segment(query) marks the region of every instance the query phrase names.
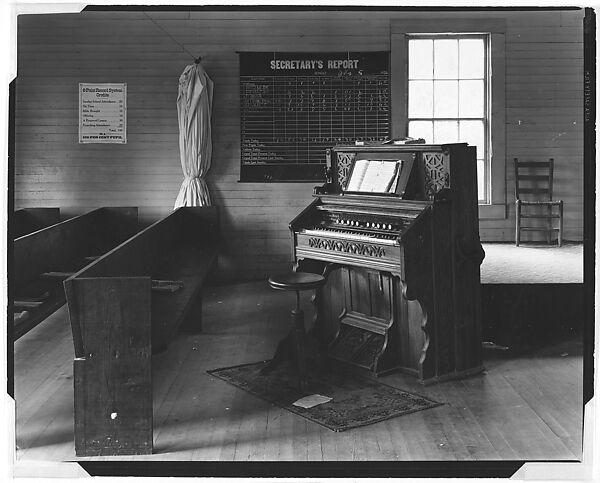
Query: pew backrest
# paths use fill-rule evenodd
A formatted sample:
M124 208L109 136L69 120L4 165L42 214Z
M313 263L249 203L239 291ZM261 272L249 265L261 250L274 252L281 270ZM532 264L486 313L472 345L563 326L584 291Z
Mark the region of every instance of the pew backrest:
M158 269L165 264L165 259L185 246L191 244L199 250L216 251L219 236L217 207L182 207L154 223L108 252L67 279L64 283L76 357L81 357L86 353L85 326L86 314L89 308L85 306L90 297L82 294L94 291L95 286L106 286L114 293L119 288L118 293L110 299L111 305L106 310L113 310L114 305L119 304L118 297L124 300L138 296L133 294L142 286L150 287L150 280L159 274ZM149 307L139 306L140 315L144 314L148 321L150 317ZM129 304L129 300L122 303Z
M14 211L10 217L9 223L10 229L10 238L15 239L55 224L60 222L60 209L57 207L38 207L34 208L23 208Z
M86 257L100 255L137 232L138 222L138 211L136 207L102 207L16 239L13 244L13 269L12 278L14 286L17 290L45 272L56 271L65 271L73 267L80 269Z

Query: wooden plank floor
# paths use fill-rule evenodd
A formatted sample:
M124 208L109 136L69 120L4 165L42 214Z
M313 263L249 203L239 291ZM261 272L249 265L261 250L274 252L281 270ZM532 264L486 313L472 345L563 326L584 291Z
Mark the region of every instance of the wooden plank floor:
M117 459L126 460L258 461L472 460L577 460L581 458L582 416L582 340L570 340L518 358L487 355L485 375L424 387L408 376L397 374L382 378L383 382L444 402L442 406L341 433L336 433L270 404L207 374L206 370L266 359L272 356L276 343L287 331L293 295L269 290L264 281L207 288L204 295L204 332L179 335L166 352L153 357L155 445L155 455ZM72 344L66 309L64 307L15 343L15 378L17 458L21 464L28 461L74 461L73 428ZM303 302L307 314L313 313L307 297Z

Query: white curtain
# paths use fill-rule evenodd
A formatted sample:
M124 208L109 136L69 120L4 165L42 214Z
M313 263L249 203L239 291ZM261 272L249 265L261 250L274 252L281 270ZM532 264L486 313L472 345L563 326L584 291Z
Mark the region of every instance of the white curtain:
M179 137L180 159L184 177L174 208L185 206L207 206L211 204L210 198L205 178L211 164L212 147L211 134L211 120L213 89L213 83L199 62L186 67L180 77L177 102L177 106L179 125Z

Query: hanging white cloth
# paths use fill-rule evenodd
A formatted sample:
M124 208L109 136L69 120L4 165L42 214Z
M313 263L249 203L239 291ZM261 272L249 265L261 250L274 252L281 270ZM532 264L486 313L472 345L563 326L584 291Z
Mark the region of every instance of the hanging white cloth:
M179 126L179 137L180 159L184 177L180 190L175 202L175 209L182 206L207 206L211 204L208 188L205 181L206 175L211 165L212 148L211 131L211 120L213 89L213 83L199 62L186 67L180 77L177 102L177 106Z

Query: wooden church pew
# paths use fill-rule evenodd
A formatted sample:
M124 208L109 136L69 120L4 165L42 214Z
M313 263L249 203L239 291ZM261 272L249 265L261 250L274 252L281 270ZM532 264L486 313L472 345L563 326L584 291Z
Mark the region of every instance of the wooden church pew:
M91 258L101 255L136 233L138 228L138 210L134 207L105 207L94 210L15 239L12 245L12 263L9 280L9 312L13 312L14 324L13 329L14 341L19 338L42 321L65 303L63 280L89 263Z
M139 233L64 281L75 350L74 373L75 407L75 447L77 456L140 454L151 454L153 448L151 355L158 350L163 350L183 323L193 330L201 329L201 289L217 261L218 243L218 220L216 207L187 207L180 208Z
M60 209L57 207L37 207L35 208L26 208L15 210L10 219L11 234L12 240L34 232L60 222Z

